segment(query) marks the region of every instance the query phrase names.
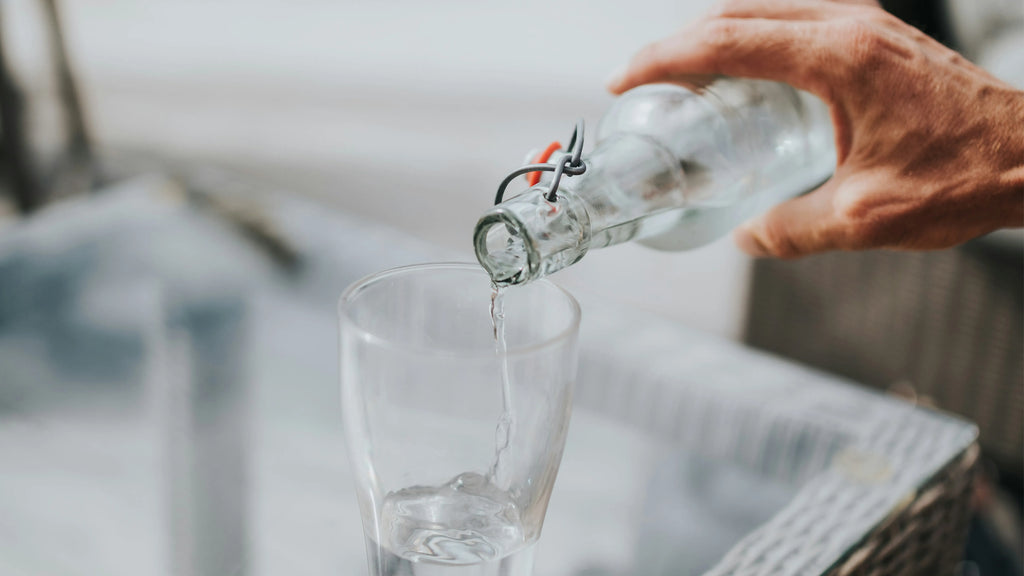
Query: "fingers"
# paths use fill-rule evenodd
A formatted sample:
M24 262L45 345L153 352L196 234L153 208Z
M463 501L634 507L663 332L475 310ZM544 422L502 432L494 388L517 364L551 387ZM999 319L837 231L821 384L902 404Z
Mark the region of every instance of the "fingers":
M831 180L818 189L808 194L780 204L762 216L754 219L736 229L733 238L740 249L754 257L793 258L815 253L844 248L847 244L845 230L835 213L834 204L835 188L839 185Z
M877 0L724 0L706 17L670 37L650 45L639 52L628 66L614 73L607 82L608 90L617 94L642 84L660 82L685 84L694 76L723 75L748 77L785 82L823 97L829 97L823 78L834 67L834 62L842 59L841 31L822 22L859 19L872 10L883 14Z
M683 82L694 75L717 74L780 81L811 92L819 93L821 75L816 73L821 67L817 64L833 50L821 28L809 22L760 19L718 18L702 22L688 28L673 36L650 45L637 54L626 69L609 80L607 88L617 94L643 84L661 82Z

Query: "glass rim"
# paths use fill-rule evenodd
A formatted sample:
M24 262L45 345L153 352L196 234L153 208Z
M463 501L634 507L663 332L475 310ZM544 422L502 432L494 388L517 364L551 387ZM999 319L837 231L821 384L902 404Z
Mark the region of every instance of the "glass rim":
M494 355L493 349L489 350L459 352L418 350L397 344L370 331L359 325L349 312L355 295L366 288L385 279L414 272L434 270L455 270L478 272L486 278L488 273L477 263L448 261L405 265L376 272L365 276L349 285L342 293L338 301L337 310L342 327L349 327L358 333L361 338L378 346L399 350L425 352L439 355L488 358ZM569 304L571 318L567 326L552 336L530 344L508 348L506 355L511 356L519 356L535 352L567 339L578 332L581 319L581 308L575 297L564 288L546 279L539 279L528 284L542 284L559 292Z

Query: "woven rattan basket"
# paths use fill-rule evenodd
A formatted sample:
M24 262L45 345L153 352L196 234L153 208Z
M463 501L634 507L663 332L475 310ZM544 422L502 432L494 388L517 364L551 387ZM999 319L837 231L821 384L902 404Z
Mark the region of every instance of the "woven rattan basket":
M773 482L783 482L798 487L795 497L778 513L735 545L706 576L899 576L952 575L962 557L968 518L969 493L978 454L976 428L969 423L725 341L716 340L662 319L603 313L595 306L588 306L586 338L581 342L581 370L577 391L577 402L661 438L702 457L739 465Z
M961 456L947 466L918 494L871 533L857 549L836 568L828 572L829 576L932 576L953 575L963 554L964 544L970 516L969 506L971 489L979 453L978 446L974 445Z
M998 464L1008 487L1019 490L1024 477L1024 333L1024 252L977 243L958 249L926 253L879 252L827 254L790 262L763 260L755 262L746 340L751 345L852 379L874 388L911 390L945 410L965 416L978 424L983 453Z

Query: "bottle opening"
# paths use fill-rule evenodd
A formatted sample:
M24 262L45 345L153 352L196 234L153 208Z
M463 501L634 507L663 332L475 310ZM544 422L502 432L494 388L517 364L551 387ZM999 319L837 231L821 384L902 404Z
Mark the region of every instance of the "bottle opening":
M477 259L497 286L502 286L525 283L531 276L531 243L520 223L504 214L498 212L485 215L477 225L474 242Z

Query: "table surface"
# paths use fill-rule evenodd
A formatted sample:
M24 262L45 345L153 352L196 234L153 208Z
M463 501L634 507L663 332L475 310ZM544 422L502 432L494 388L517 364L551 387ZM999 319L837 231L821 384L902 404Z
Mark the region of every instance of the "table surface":
M179 351L166 333L165 280L119 281L113 294L90 267L70 272L44 231L83 214L46 215L0 239L0 291L20 254L42 263L57 259L61 271L85 277L50 336L90 323L141 335L133 369L116 385L94 381L87 371L62 371L68 351L84 356L75 340L54 357L55 340L26 336L24 324L0 320L0 573L15 576L210 574L361 574L365 571L362 532L340 424L334 296L354 278L380 268L437 257L398 234L309 206L291 202L273 206L280 228L311 257L299 280L255 273L257 288L242 299L246 353L237 377L224 377L231 360L213 362L219 389L196 389L197 375L183 388L165 373ZM967 423L862 390L832 378L660 320L584 301L581 369L569 438L537 554L537 576L735 574L746 558L769 546L796 550L799 562L780 563L771 574L822 574L974 439L975 429ZM109 227L95 212L137 221L140 211L160 221L179 219L182 206L149 208L146 200L127 212L119 204L145 195L136 186L110 195L109 206L75 208ZM66 281L40 273L24 289ZM84 318L77 307L118 312ZM816 541L796 534L815 524ZM217 347L192 350L194 362ZM81 237L70 236L64 244L82 247ZM146 190L171 186L160 182L140 187ZM212 251L208 259L232 258Z

